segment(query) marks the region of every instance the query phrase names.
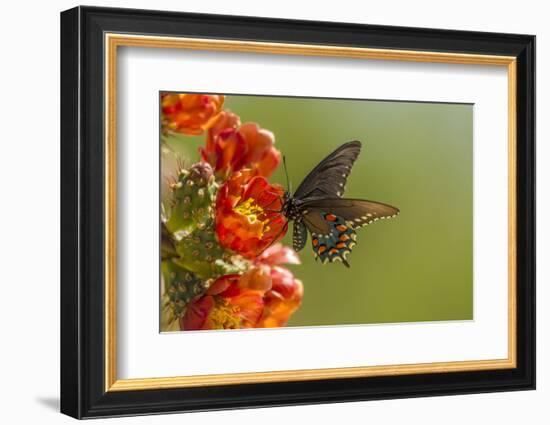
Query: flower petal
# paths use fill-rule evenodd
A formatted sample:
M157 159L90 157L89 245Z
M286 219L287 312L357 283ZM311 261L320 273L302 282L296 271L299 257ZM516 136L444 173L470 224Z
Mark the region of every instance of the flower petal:
M195 301L190 303L184 316L181 318L180 323L181 328L185 330L196 330L205 329L205 323L208 316L215 304L213 297L206 295Z
M284 236L287 230L287 220L281 212L284 193L283 189L277 185L270 185L264 177L255 175L249 170L243 170L232 175L219 189L216 201L216 218L215 227L218 240L222 246L248 258L253 258L259 255L268 247Z
M252 268L243 274L239 282L239 287L257 291L264 293L271 289L272 285L271 271L269 267L265 266L257 266Z
M186 134L195 135L199 135L212 126L213 126L222 110L225 97L217 95L194 94L178 93L163 93L161 96L162 118L163 129Z
M297 253L291 248L283 245L279 243L277 243L266 249L257 259L258 262L269 265L296 264L300 264L301 262Z

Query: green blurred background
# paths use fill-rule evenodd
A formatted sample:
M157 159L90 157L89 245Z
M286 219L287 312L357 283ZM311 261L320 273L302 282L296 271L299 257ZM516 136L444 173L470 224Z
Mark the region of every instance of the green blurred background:
M336 147L349 140L362 140L363 148L348 180L345 197L356 197L388 203L399 208L401 212L397 218L377 222L358 230L357 245L349 256L350 270L338 263L324 265L314 261L310 240L300 255L303 264L290 267L298 278L303 281L305 290L302 306L291 318L289 326L331 325L473 319L473 105L455 104L228 95L224 107L238 114L243 122L252 121L275 133L277 147L286 157L289 174L295 189L312 168ZM201 136L169 140L171 147L189 161L198 159L197 148L205 139ZM285 184L284 170L281 165L269 181ZM163 155L163 170L169 171L173 165L169 155ZM292 231L288 231L283 242L291 247Z

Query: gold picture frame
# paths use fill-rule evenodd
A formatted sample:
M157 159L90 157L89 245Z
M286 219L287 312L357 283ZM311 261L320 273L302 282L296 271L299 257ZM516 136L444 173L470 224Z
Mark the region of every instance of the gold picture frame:
M515 129L516 107L516 58L511 56L499 56L471 54L325 46L222 40L167 37L105 33L105 63L106 81L105 92L107 125L105 134L107 173L105 192L106 217L105 282L105 327L106 340L105 361L105 391L112 391L160 389L201 386L230 385L234 384L348 378L425 373L490 370L512 368L516 367L516 323L515 319L516 297L516 191L515 160L516 138ZM116 134L117 52L119 47L141 47L276 54L366 59L498 66L507 68L508 78L508 203L509 256L508 273L508 357L504 359L447 362L301 370L171 377L167 378L116 379L116 197Z

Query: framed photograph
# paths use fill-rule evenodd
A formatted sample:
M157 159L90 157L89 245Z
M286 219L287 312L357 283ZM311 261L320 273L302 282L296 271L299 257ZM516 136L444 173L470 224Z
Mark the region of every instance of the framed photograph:
M61 189L62 193L61 368L61 412L79 418L535 389L535 102L535 36L119 9L79 7L61 13Z

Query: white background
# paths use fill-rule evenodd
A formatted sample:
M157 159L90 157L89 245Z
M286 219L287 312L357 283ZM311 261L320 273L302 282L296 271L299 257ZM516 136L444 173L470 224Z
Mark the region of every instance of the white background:
M0 177L3 198L0 223L1 253L1 274L0 321L2 340L0 355L0 418L3 423L68 423L72 420L58 414L59 350L59 103L59 11L76 5L70 1L26 2L5 3L0 27L3 53L0 83L1 102ZM280 1L275 2L206 0L192 2L176 1L98 1L96 5L150 8L294 18L472 30L535 33L538 37L538 159L538 217L550 216L550 200L547 184L550 180L550 149L548 142L550 127L544 117L549 117L550 33L543 1L463 1L450 3L431 1L358 2L354 1ZM535 424L547 423L550 416L547 405L550 396L549 289L550 228L546 220L538 220L538 390L534 392L492 394L295 407L117 419L108 423L168 423L215 424L299 423L303 421L360 423L411 424L524 423Z
M135 378L381 365L453 361L502 359L507 357L507 339L508 281L507 274L508 206L507 67L415 63L327 58L149 49L130 47L119 52L118 127L117 151L118 163L118 279L117 284L118 378ZM158 136L158 89L212 92L407 100L450 101L474 104L474 320L466 321L245 330L237 332L191 332L158 334L158 286L150 282L157 282L159 253L158 202L159 148L155 142ZM255 347L264 347L262 356L249 356ZM219 348L228 346L223 362L219 362ZM185 353L185 362L178 356L165 356L166 352ZM292 81L281 79L279 75L292 75ZM218 78L220 68L224 73L224 79Z

